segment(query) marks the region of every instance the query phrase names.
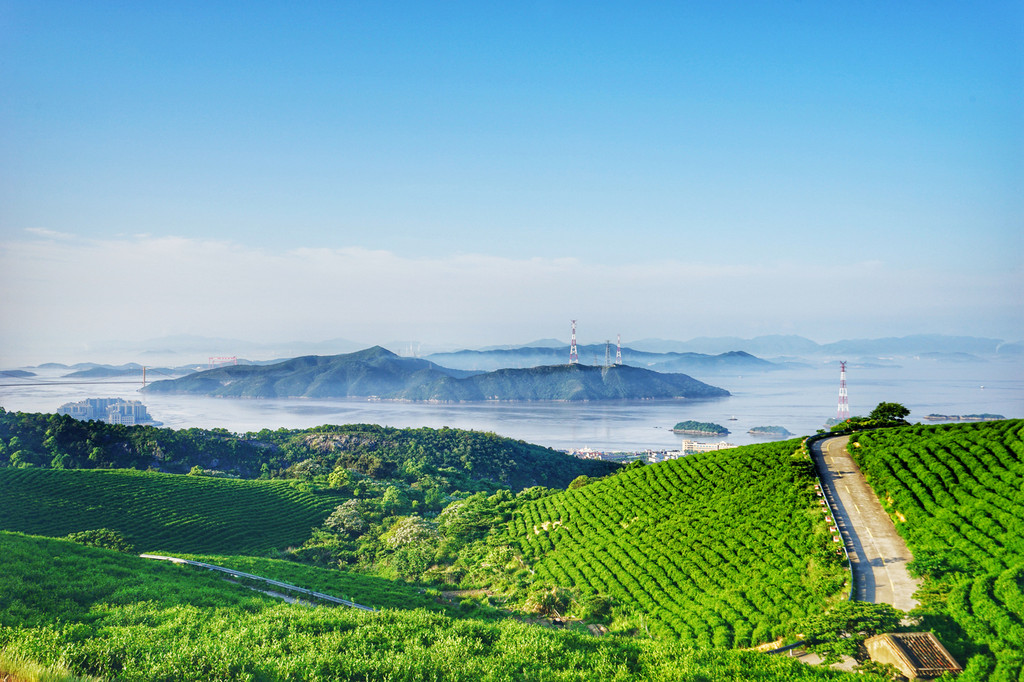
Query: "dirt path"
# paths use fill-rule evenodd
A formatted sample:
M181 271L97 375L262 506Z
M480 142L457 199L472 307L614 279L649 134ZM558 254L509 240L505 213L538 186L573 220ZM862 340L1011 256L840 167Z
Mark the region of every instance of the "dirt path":
M268 578L247 573L228 568L205 563L168 556L148 554L140 554L140 558L168 561L179 564L185 564L204 568L225 573L236 579L241 578L258 581L317 599L347 606L367 611L376 611L373 607L360 604L354 602ZM276 593L271 596L285 596Z
M855 599L876 603L888 603L901 610L908 611L919 603L912 596L921 583L908 575L906 564L912 556L857 465L847 451L849 436L824 439L813 444L812 449L830 503L835 511L838 526L848 549L855 582Z

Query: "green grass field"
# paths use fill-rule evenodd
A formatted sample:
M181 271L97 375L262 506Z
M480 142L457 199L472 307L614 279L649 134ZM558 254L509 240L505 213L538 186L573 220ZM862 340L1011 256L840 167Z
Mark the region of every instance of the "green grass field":
M601 638L531 626L513 620L491 623L450 617L427 610L363 612L352 609L286 605L227 582L209 572L156 562L54 539L0 532L0 556L4 557L4 571L0 571L0 660L29 660L104 679L143 681L224 680L274 681L397 680L477 681L568 680L789 680L796 682L823 680L863 681L867 678L806 666L791 659L736 651L696 651L672 643L610 636Z
M282 481L248 481L186 476L129 470L52 470L32 469L0 469L0 529L49 536L63 536L76 531L110 528L126 534L139 552L156 551L208 554L260 554L302 543L309 535L311 527L321 524L340 500L330 494L303 492Z
M284 560L236 555L199 555L177 554L181 557L225 567L302 587L377 608L415 609L422 608L445 611L435 598L427 595L425 590L404 582L387 580L379 577L307 565Z

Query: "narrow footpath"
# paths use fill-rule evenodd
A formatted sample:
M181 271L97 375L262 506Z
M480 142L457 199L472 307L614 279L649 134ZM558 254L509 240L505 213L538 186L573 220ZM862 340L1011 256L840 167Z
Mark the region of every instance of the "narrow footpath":
M876 603L886 603L907 612L919 603L913 597L921 582L910 577L905 566L913 557L857 465L847 451L849 436L822 439L812 445L812 452L819 470L827 497L835 513L837 524L849 553L855 585L854 599Z
M139 554L140 558L167 561L178 564L191 565L225 573L236 579L243 578L266 583L270 585L309 596L315 599L329 602L367 611L377 611L373 607L361 604L272 579L224 567L197 561L162 555L146 554ZM293 603L298 599L290 598L283 594L260 590L256 590L275 597L286 599Z

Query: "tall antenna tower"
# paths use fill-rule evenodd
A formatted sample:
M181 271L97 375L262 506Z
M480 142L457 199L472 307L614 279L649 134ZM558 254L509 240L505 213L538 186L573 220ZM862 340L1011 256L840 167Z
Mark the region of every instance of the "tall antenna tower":
M209 357L208 368L211 369L224 365L238 365L237 356L223 357L214 357Z
M839 395L837 413L837 420L841 422L849 419L850 415L848 400L846 378L846 362L841 360L841 369Z
M622 357L621 338L621 334L617 334L617 347L615 365L620 366L622 365Z
M572 329L569 365L578 364L578 355L576 339L576 320L572 320Z
M607 370L611 365L610 350L610 340L606 340L605 359L604 366Z

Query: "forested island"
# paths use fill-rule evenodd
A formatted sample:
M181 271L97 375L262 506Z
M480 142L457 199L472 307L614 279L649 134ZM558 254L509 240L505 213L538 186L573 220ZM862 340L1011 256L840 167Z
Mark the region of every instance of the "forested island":
M791 432L782 426L758 426L751 428L748 432L749 434L757 436L767 436L790 437L794 435Z
M244 398L283 398L292 397L325 398L363 397L375 399L440 402L504 401L583 401L600 400L701 399L729 396L728 391L699 381L685 374L661 373L629 366L600 367L575 364L544 366L525 369L505 369L483 373L449 369L422 359L401 357L380 346L354 353L332 356L305 356L266 366L240 365L227 366L196 373L177 379L155 382L144 388L145 392L186 394Z
M677 423L672 429L674 433L693 435L702 435L721 436L728 435L730 432L727 428L721 425L713 423L688 420Z

